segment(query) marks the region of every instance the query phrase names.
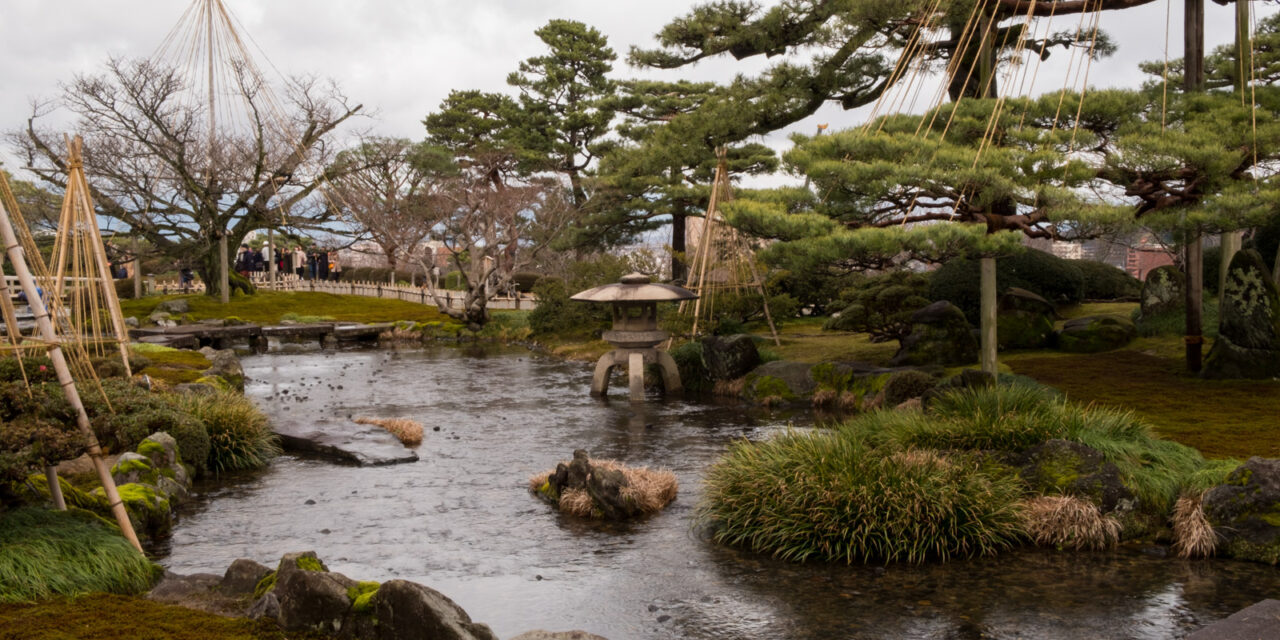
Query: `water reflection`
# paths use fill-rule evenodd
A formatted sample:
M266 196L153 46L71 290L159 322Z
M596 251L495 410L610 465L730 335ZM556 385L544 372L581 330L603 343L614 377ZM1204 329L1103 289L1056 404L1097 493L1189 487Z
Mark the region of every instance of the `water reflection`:
M1280 578L1273 568L1241 563L1175 561L1136 550L1083 554L1030 551L940 565L906 566L795 565L712 544L694 521L702 471L736 438L758 439L812 418L749 410L735 405L659 399L640 405L588 397L590 368L514 351L431 349L278 354L245 359L249 393L276 419L304 420L345 414L413 417L429 427L416 464L377 468L341 466L320 460L285 457L264 472L210 486L177 526L166 563L178 572L221 571L238 556L270 563L286 552L314 548L334 569L360 579L410 578L438 588L505 637L533 628L581 628L615 639L864 638L1172 638L1266 597L1280 596ZM680 482L680 496L666 511L645 520L618 526L561 517L523 489L529 475L546 470L578 448L631 463L672 468Z

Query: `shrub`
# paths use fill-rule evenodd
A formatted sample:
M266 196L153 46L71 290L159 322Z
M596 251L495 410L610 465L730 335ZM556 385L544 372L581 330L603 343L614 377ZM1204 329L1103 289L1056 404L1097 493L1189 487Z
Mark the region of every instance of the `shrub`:
M90 513L78 510L59 512L30 506L0 514L0 603L25 602L50 598L55 595L74 596L95 592L136 594L148 590L159 573L159 569L133 548L118 532Z
M186 394L175 397L175 405L205 424L210 443L206 466L211 471L218 473L263 467L280 452L278 439L271 430L267 418L249 400L234 392L219 391L211 394Z
M682 384L686 391L697 393L704 393L710 391L714 385L710 377L710 373L703 356L703 343L697 340L693 340L681 344L669 350L669 354L676 363Z
M1105 300L1138 299L1143 283L1121 269L1101 262L1083 259L1066 261L1081 271L1083 279L1082 298L1090 300Z
M895 407L910 399L920 397L938 384L938 380L933 376L919 370L909 370L892 373L883 388L884 396L884 407L889 408Z
M978 460L964 456L944 458L928 449L878 450L852 430L841 429L834 432L791 432L762 443L738 442L707 472L703 515L713 523L715 540L796 561L813 559L848 562L940 559L988 554L1013 545L1021 531L1019 511L1020 485L1014 476L987 476Z
M1002 293L1010 287L1019 287L1033 292L1056 304L1075 304L1083 297L1083 273L1069 261L1038 250L1028 249L1023 254L997 259L997 290ZM973 325L979 323L980 269L979 260L958 259L948 262L935 271L931 278L928 298L933 301L947 300L959 307Z
M9 382L23 382L25 372L26 380L32 384L57 381L56 374L50 358L43 356L18 357L0 357L0 383Z
M539 298L539 305L527 315L528 326L534 335L556 334L561 335L578 334L607 327L610 320L610 311L605 305L581 303L570 300L565 282L558 278L541 278L532 290Z
M74 423L59 422L37 415L27 415L9 422L0 422L0 482L19 482L30 474L42 470L47 466L79 456L86 446L85 438L75 427Z
M784 292L795 298L798 308L808 309L811 315L820 316L840 309L848 305L839 300L840 292L856 286L863 277L859 273L841 274L833 274L824 269L813 271L797 272L781 269L775 269L770 272L767 278L767 291Z
M843 305L839 315L830 319L824 326L826 330L849 331L865 333L882 340L903 340L912 330L911 315L931 302L928 298L929 280L927 276L900 269L864 280L859 286L842 291L839 302Z

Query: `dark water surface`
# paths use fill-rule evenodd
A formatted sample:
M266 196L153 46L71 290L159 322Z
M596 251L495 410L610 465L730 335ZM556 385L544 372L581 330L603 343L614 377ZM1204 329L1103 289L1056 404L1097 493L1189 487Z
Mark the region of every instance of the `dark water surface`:
M603 403L588 396L590 368L516 351L499 352L440 347L408 351L354 351L275 354L245 358L248 394L273 416L363 415L416 418L428 427L418 463L378 468L345 466L284 456L264 472L209 486L176 527L165 563L176 572L222 572L235 558L248 557L273 566L284 552L314 549L331 568L358 580L410 579L438 589L505 638L529 629L583 629L614 639L843 638L1175 638L1266 597L1280 597L1280 572L1272 567L1227 561L1183 561L1159 557L1158 550L1124 550L1111 553L1016 552L993 558L928 565L879 567L786 563L711 544L694 522L702 472L734 438L760 439L788 426L788 417L741 407L656 399L634 408L623 398ZM577 447L631 464L669 467L680 477L680 497L668 509L644 522L603 526L560 516L526 492L526 478L568 458Z

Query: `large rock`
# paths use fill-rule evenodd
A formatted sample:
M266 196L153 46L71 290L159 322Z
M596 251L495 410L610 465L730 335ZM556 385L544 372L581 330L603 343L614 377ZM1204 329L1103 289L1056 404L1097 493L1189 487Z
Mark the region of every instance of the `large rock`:
M1113 315L1099 315L1078 318L1067 321L1057 335L1057 343L1060 350L1072 353L1094 353L1113 350L1125 346L1138 335L1133 323L1125 318Z
M111 468L112 479L117 486L127 484L143 482L150 484L155 484L159 475L157 469L152 465L152 461L146 456L136 452L123 453Z
M227 569L219 583L220 590L228 595L241 596L252 594L259 583L271 573L271 568L251 560L242 558L234 561Z
M215 376L223 379L233 388L243 392L244 388L244 372L239 360L232 349L215 350L206 346L199 351L211 361L211 366L203 372L203 376Z
M341 574L331 573L312 551L285 554L281 559L276 572L275 585L272 590L279 603L278 621L285 630L317 630L325 632L335 632L343 628L344 619L351 608L351 600L348 595L348 589L356 587L358 583Z
M641 515L642 511L636 501L623 497L623 490L629 486L629 481L621 471L592 465L587 451L583 449L576 449L569 464L560 463L547 480L555 496L562 496L568 489L583 489L591 497L593 506L600 511L605 519L622 520Z
M733 380L742 377L760 365L760 357L753 338L749 335L742 334L731 336L709 336L702 338L703 350L703 359L708 370L709 377L713 380Z
M189 301L184 298L170 300L164 301L158 304L155 309L158 311L179 315L191 312Z
M1012 286L1000 298L997 310L997 341L1000 349L1032 349L1046 347L1053 340L1055 308L1048 300L1032 292Z
M968 322L959 308L947 301L937 301L915 312L911 318L912 332L901 341L901 347L888 364L895 366L914 365L938 365L947 366L971 364L978 360L979 345L972 326Z
M1203 512L1222 542L1219 547L1233 557L1276 564L1280 559L1280 459L1268 459L1253 457L1229 474L1224 484L1210 489L1202 498Z
M813 365L806 363L787 361L773 361L760 366L747 375L742 394L749 399L773 403L780 402L791 402L811 396L818 385L811 375Z
M1148 273L1143 285L1141 295L1140 312L1142 317L1149 317L1182 309L1185 305L1185 275L1181 270L1172 265L1165 265L1152 270Z
M1237 253L1232 260L1225 281L1223 300L1219 312L1219 334L1204 362L1202 376L1215 379L1236 378L1266 379L1280 376L1280 292L1267 265L1256 251L1245 250Z
M380 585L370 600L367 611L352 612L342 630L341 637L374 640L499 640L486 624L473 622L463 609L441 593L420 584L402 580L392 580Z
M1087 499L1099 506L1104 513L1114 511L1124 503L1132 503L1134 495L1124 484L1118 467L1105 459L1102 453L1081 443L1057 439L1052 439L1018 454L1016 462L1020 468L1020 474L1032 491L1044 494L1073 496Z

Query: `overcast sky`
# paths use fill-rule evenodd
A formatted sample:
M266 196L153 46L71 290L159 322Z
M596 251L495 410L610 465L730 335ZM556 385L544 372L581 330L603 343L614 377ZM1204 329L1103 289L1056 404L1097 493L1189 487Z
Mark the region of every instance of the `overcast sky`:
M521 60L544 51L533 31L553 18L577 19L601 30L622 58L631 45L651 46L654 34L666 23L698 3L687 0L241 0L223 0L271 64L285 74L313 73L334 78L351 98L377 113L369 125L377 133L420 139L424 134L420 121L452 89L504 90L506 76ZM145 57L152 54L189 4L184 0L5 0L0 15L0 79L0 129L11 130L23 126L32 99L56 97L61 83L79 73L97 71L108 56ZM1133 9L1103 14L1102 25L1119 46L1118 54L1094 64L1089 77L1091 86L1136 86L1144 80L1135 67L1138 61L1164 58L1166 0ZM1206 1L1208 48L1232 41L1232 9ZM670 73L666 78L721 79L754 67L729 60L702 63L694 68ZM858 124L865 115L828 107L810 119L792 126L789 131L812 132L817 122L831 122L833 130ZM1037 92L1060 89L1067 56L1059 52L1039 73ZM1169 57L1181 57L1181 1L1171 7ZM1076 27L1076 17L1063 17L1054 26L1055 30ZM779 149L789 146L784 134L771 136L768 142ZM615 76L637 75L620 60ZM1276 11L1257 2L1262 12ZM6 152L6 167L15 165Z

